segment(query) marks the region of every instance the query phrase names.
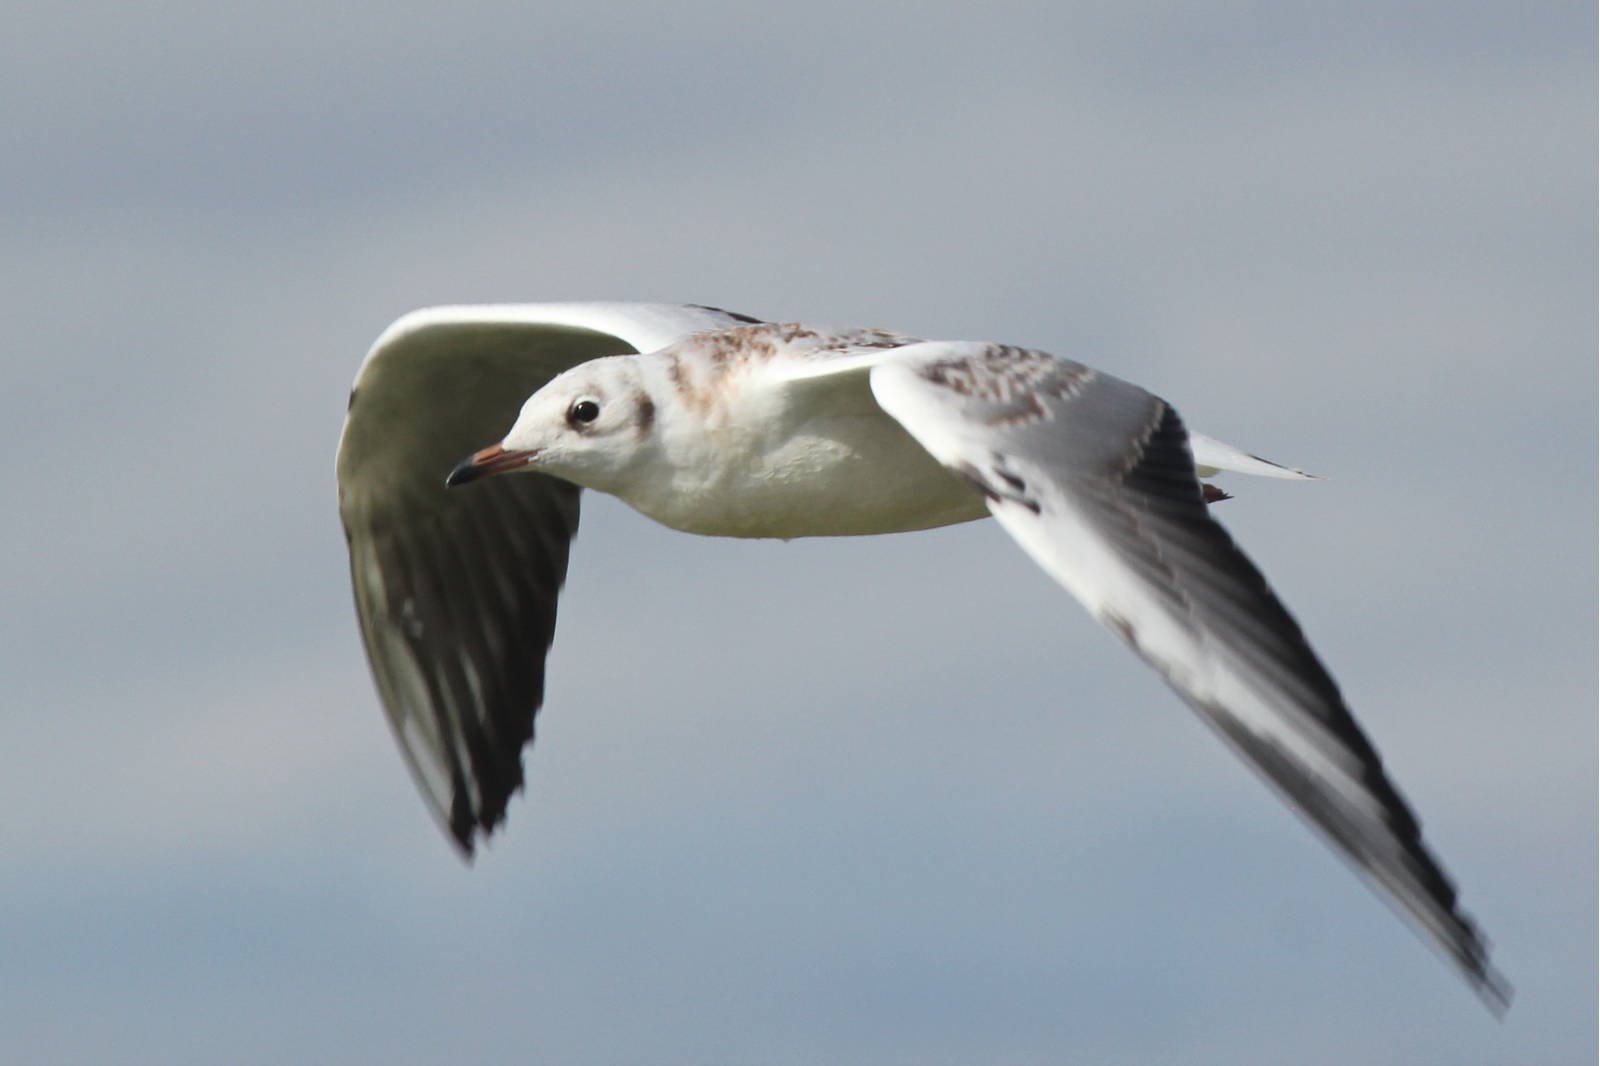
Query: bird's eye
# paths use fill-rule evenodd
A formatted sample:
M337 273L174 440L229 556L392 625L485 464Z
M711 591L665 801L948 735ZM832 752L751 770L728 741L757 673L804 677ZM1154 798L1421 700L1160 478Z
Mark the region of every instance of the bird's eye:
M568 413L569 424L575 425L593 423L600 415L600 405L592 399L581 399L573 403Z

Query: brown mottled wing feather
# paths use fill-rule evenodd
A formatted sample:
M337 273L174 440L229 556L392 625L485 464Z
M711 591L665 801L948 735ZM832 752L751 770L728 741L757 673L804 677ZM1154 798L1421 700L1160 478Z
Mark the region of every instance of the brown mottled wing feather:
M348 543L356 606L369 662L385 711L414 777L432 811L465 856L503 820L509 798L524 783L521 756L544 696L546 654L553 638L558 600L577 523L579 489L541 474L522 473L446 490L443 478L460 459L502 437L525 399L557 373L587 359L660 347L688 333L737 321L722 311L655 305L515 305L431 310L405 317L379 339L357 379L337 461L341 513Z
M1510 990L1489 962L1487 944L1458 905L1454 886L1423 841L1417 820L1384 771L1381 760L1297 625L1257 570L1208 511L1182 421L1168 404L1136 387L1087 367L1041 353L989 345L933 343L907 347L871 371L871 386L881 405L938 459L984 494L995 516L1028 553L1143 657L1389 901L1451 959L1492 1009L1503 1010Z

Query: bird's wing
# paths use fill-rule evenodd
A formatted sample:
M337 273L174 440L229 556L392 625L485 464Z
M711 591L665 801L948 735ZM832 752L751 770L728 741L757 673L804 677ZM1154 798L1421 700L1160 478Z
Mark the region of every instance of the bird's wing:
M834 381L867 371L899 356L887 356L883 342L875 345L852 344L860 338L846 333L838 338L842 343L835 349L781 362L767 371L773 379L797 383L808 381ZM1191 431L1189 441L1199 476L1208 477L1224 472L1283 479L1319 480L1318 476L1262 458L1225 442ZM884 340L898 340L902 348L916 341L885 334ZM945 344L966 342L937 342Z
M1183 422L1166 402L1126 382L1045 353L974 343L925 343L902 348L872 366L869 383L881 406L936 458L986 497L991 512L1031 556L1137 652L1374 885L1458 966L1491 1008L1503 1009L1510 990L1488 960L1487 947L1471 920L1457 908L1455 887L1422 841L1418 822L1385 773L1379 756L1345 705L1338 688L1261 574L1207 511Z
M553 636L557 601L578 519L578 487L541 474L523 473L448 491L443 480L459 459L503 436L525 399L558 372L591 358L660 348L696 331L734 327L746 318L707 308L643 304L555 304L446 307L417 311L398 320L376 342L357 375L336 460L339 503L349 549L354 596L367 655L384 709L424 799L465 855L503 819L509 797L522 785L521 753L543 698L545 657Z

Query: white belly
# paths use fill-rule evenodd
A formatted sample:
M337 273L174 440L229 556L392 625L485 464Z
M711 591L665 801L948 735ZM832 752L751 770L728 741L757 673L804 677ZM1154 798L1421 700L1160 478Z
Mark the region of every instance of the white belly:
M865 402L793 425L724 425L704 439L707 446L679 468L685 472L649 486L636 486L623 498L635 508L669 527L704 535L765 538L862 535L918 530L973 520L989 515L982 496L941 466L867 396Z

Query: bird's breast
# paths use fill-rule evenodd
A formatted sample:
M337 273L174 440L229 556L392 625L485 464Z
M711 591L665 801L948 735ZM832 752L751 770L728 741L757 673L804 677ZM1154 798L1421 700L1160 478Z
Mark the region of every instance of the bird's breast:
M640 511L671 528L706 535L763 538L864 535L926 529L987 516L982 498L938 463L895 422L874 406L868 410L812 419L798 425L762 424L726 425L698 442L693 454L682 455L663 476L634 487L623 499Z

